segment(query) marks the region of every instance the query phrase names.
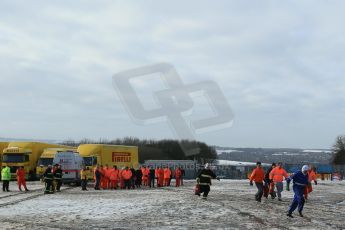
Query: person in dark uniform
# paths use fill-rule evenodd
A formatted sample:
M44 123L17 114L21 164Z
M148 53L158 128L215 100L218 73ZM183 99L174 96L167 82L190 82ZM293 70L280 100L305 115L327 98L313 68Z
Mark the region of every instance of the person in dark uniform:
M53 166L49 165L48 166L43 175L44 180L45 184L45 192L43 193L48 194L52 192L49 190L51 190L53 178L52 167Z
M265 194L263 194L265 198L268 198L270 185L271 181L269 177L269 175L272 170L272 169L276 167L276 163L272 163L271 167L268 170L265 174L264 181L265 182L264 185L264 190L263 188L264 193ZM272 199L274 199L276 196L276 192L274 191L271 193L270 194Z
M198 174L197 179L197 183L198 183L200 187L200 191L197 195L201 196L199 195L202 193L203 193L203 197L201 198L206 199L208 195L208 194L210 191L211 179L215 179L219 180L219 179L216 175L210 168L209 164L207 162L204 167Z
M101 174L99 165L97 165L94 171L95 185L94 189L96 190L100 190L100 183L102 174Z
M141 187L142 183L142 172L140 168L135 171L136 179L136 187L139 188Z
M155 170L151 165L150 169L149 178L149 184L150 188L153 187L155 187Z
M131 182L131 188L134 189L135 189L136 174L135 173L136 171L133 167L133 165L130 169L132 173Z
M62 180L63 172L61 168L61 165L57 164L55 164L55 168L56 167L54 171L53 176L56 182L56 191L59 192L60 192L60 189L62 184Z

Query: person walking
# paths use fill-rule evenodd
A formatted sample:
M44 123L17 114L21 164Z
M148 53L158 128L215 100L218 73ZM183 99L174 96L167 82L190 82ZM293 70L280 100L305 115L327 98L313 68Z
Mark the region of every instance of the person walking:
M308 179L308 171L309 167L305 164L300 171L294 174L289 178L288 177L288 181L292 180L293 181L293 185L294 197L287 214L288 217L293 218L292 214L297 207L298 207L298 211L300 216L303 217L302 211L303 211L305 200L303 194L304 196L304 191L309 182Z
M80 172L81 182L82 191L87 191L87 183L88 171L89 171L87 167L84 165Z
M270 186L272 181L271 180L269 176L271 171L276 167L276 163L272 163L271 167L269 168L265 174L264 183L265 181L264 186L264 194L263 194L265 198L268 198L269 193L270 194L272 199L275 199L276 195L275 190L274 192L274 187L273 185L271 192L270 190L271 186Z
M272 181L271 182L271 188L275 186L277 190L278 200L281 201L282 201L281 197L283 196L281 194L283 190L283 181L284 177L285 179L289 177L289 176L285 170L285 169L282 168L282 162L279 162L277 167L276 167L271 171L269 176ZM272 192L271 190L270 192Z
M309 166L308 175L308 180L309 182L305 189L304 193L304 197L306 201L308 198L308 194L312 192L313 190L312 183L314 180L314 184L317 185L317 180L316 171L315 167Z
M9 183L11 179L11 174L10 167L8 166L3 166L2 170L1 171L1 179L3 183L3 192L10 192L9 187Z
M262 167L261 162L257 162L256 164L256 168L253 171L250 177L250 185L253 186L253 181L254 181L256 186L258 190L256 194L255 195L255 200L259 202L261 202L261 199L263 195L263 183L265 175L265 173Z
M27 189L25 177L26 175L24 168L21 166L20 165L16 171L16 174L18 186L19 190L22 191L21 187L23 186L25 190L26 191L30 191Z
M215 179L219 180L216 175L210 168L209 164L207 163L206 163L203 169L199 172L197 177L196 179L200 189L200 191L196 194L200 196L202 192L203 194L202 198L205 199L207 199L207 197L210 191L211 181L211 179Z

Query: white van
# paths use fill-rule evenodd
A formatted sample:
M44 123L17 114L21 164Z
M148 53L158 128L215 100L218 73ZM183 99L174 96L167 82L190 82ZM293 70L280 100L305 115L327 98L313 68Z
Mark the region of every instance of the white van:
M84 161L82 157L80 156L78 152L68 151L62 151L56 153L55 156L53 160L53 165L57 164L61 165L61 168L63 172L62 181L62 183L66 184L70 183L74 183L79 186L81 181L80 176L80 171L83 167L84 165Z

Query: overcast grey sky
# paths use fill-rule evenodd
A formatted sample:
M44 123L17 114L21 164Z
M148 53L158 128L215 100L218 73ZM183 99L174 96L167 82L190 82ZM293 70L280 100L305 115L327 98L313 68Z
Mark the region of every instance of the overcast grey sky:
M112 86L112 75L125 70L161 62L173 64L184 82L189 84L211 79L219 84L235 115L232 127L196 135L197 139L212 144L224 146L253 147L284 147L329 148L337 135L345 133L345 80L344 76L345 58L345 1L136 1L21 1L5 0L0 2L0 109L0 137L49 139L114 138L128 136L143 138L177 138L169 125L165 122L142 125L134 124ZM139 92L144 91L147 106L154 106L154 102L147 91L159 90L159 81L153 78L135 84ZM195 107L189 117L208 110L202 102L199 108Z

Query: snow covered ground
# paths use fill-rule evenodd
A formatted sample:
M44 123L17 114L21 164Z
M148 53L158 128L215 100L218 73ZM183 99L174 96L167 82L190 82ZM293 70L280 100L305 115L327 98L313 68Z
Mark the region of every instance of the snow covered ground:
M167 188L143 189L138 190L96 191L91 188L87 191L81 191L80 187L76 188L65 187L62 193L43 195L42 185L38 182L29 182L28 186L32 191L25 193L17 192L16 184L12 181L10 188L13 192L0 192L0 229L7 229L138 229L276 229L340 229L345 227L345 182L338 182L322 181L316 186L305 206L305 218L297 217L290 219L285 215L291 200L293 192L283 191L283 202L264 198L262 203L254 202L255 187L250 187L248 181L238 180L214 181L208 200L202 200L193 194L194 182L190 181L185 182L185 186L179 188L171 187Z

